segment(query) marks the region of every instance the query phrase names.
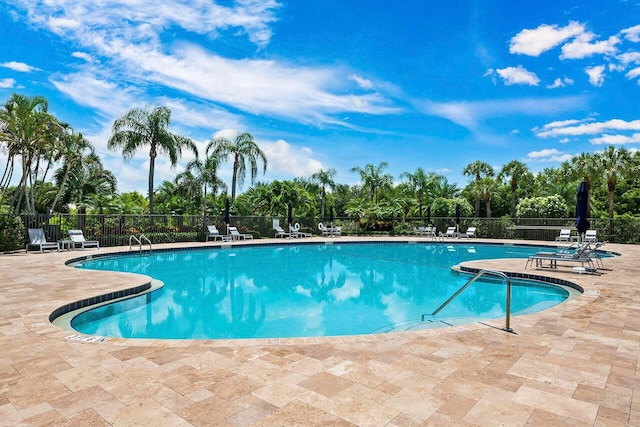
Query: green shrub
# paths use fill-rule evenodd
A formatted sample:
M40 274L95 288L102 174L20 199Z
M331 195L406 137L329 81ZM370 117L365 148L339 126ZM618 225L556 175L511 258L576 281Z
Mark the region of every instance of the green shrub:
M0 252L8 252L17 250L25 247L25 234L26 236L25 228L19 217L15 216L0 216Z

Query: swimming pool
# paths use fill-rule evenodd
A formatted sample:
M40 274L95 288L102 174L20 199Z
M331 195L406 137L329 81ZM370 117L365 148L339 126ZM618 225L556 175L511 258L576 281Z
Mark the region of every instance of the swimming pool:
M164 282L164 287L151 293L89 310L74 317L70 325L81 333L111 337L182 339L267 338L351 335L408 330L457 324L502 317L505 313L506 287L502 281L478 280L435 317L430 315L437 307L469 280L470 276L453 272L450 267L466 260L500 258L524 258L542 249L537 247L485 244L437 243L397 243L299 244L236 246L139 254L91 259L77 264L77 268L122 271L145 274ZM512 315L542 310L562 302L570 295L566 289L538 282L512 280Z

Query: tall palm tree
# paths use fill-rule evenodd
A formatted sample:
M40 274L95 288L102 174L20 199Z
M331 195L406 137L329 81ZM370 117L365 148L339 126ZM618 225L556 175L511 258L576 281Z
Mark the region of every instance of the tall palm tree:
M56 120L48 112L48 102L43 96L28 97L14 93L0 110L0 140L7 154L7 163L2 177L0 181L0 189L5 190L12 181L16 157L19 159L22 173L10 207L15 213L22 210L35 214L35 196L29 188L33 190L38 179L39 163L54 135L50 130L59 130L53 125ZM50 155L53 155L53 151L49 150Z
M226 191L226 186L217 175L217 164L214 158L208 157L204 162L196 158L187 164L186 168L186 172L192 174L194 180L196 180L202 187L202 211L203 215L206 215L207 188L211 186L211 194L215 195L219 189Z
M74 170L83 170L91 159L90 155L95 154L93 145L83 137L82 133L76 133L71 129L63 138L60 145L60 151L62 166L54 175L58 189L58 191L50 207L52 212L66 190L69 178Z
M490 177L481 178L479 181L474 181L471 186L473 194L485 201L486 213L487 218L491 218L491 197L497 192L500 185L498 181Z
M371 202L376 202L376 192L378 188L390 188L392 185L393 179L391 175L387 174L383 174L383 170L388 166L388 162L381 162L377 167L372 164L367 164L364 168L356 167L352 167L351 172L358 172L365 187L368 187Z
M422 217L422 210L425 197L428 189L433 189L437 180L439 180L438 174L432 173L426 174L422 168L417 168L414 173L403 172L400 176L400 178L407 178L412 187L417 199L419 207L419 216Z
M501 180L507 177L510 177L511 198L510 215L512 218L515 217L516 197L516 190L517 190L519 181L529 173L527 166L523 163L517 160L513 160L503 166L498 176Z
M614 211L614 201L615 189L619 179L623 178L631 172L632 163L632 159L629 151L624 148L617 149L613 146L610 146L602 152L595 155L596 164L601 174L607 182L609 201L609 215L610 223L613 219Z
M321 185L321 217L324 217L325 208L326 200L326 190L328 186L331 190L335 185L334 179L337 173L337 171L333 168L326 171L322 169L315 173L311 175L311 179Z
M148 187L149 207L150 213L153 213L153 198L155 159L159 155L168 154L172 167L175 167L184 148L190 149L197 157L197 149L194 143L188 138L172 133L167 130L170 123L171 112L169 108L160 106L151 110L135 108L129 111L123 116L115 120L112 129L112 134L107 145L110 150L122 149L123 158L127 161L132 159L138 149L149 145L149 152L150 162Z
M463 175L467 176L471 176L475 177L475 183L479 182L483 177L490 177L494 175L494 171L491 165L485 162L479 161L481 160L476 160L465 167L463 171ZM474 213L477 218L479 215L481 197L476 199L475 211Z
M249 166L252 185L254 183L258 170L258 161L261 161L263 165L263 174L266 173L267 165L267 158L265 154L258 146L253 137L250 133L246 132L236 136L234 141L221 137L214 138L207 146L206 151L206 155L212 157L218 163L225 161L231 156L233 160L233 164L231 193L231 203L235 201L237 184L242 188L247 170L247 162Z

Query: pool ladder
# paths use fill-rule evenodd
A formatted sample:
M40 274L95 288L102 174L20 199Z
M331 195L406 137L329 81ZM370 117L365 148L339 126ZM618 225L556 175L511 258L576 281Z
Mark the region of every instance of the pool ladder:
M142 252L143 241L144 242L146 242L149 246L149 251L153 250L152 249L152 245L151 242L144 234L140 234L137 238L135 235L131 235L129 241L130 246L130 250L132 250L132 243L135 242L139 247L140 252Z
M503 272L491 270L481 270L472 278L456 292L430 315L434 317L438 313L461 293L469 286L484 275L490 275L504 278L507 286L506 301L506 324L503 330L507 332L514 332L510 326L511 297L511 285L510 278ZM421 317L424 322L426 314Z

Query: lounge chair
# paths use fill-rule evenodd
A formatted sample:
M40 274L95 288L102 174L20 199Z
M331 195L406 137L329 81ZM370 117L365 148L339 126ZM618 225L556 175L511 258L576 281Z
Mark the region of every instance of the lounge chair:
M311 233L301 232L299 222L294 225L289 227L290 236L294 238L298 238L311 237L312 235Z
M558 268L558 262L569 262L580 263L583 268L587 264L587 270L594 272L596 271L596 263L593 263L597 256L588 243L584 243L572 247L567 250L564 250L556 252L539 252L536 254L529 257L525 266L525 269L531 266L535 265L535 267L545 267L545 262L548 262L548 268Z
M83 234L82 230L76 229L78 230L68 230L69 235L74 249L76 245L80 245L83 251L87 247L95 247L99 250L99 241L95 240L86 240Z
M47 241L43 229L28 229L29 238L29 242L26 246L26 252L28 252L30 246L37 246L41 253L43 253L45 249L55 249L60 252L60 246L58 242L51 242Z
M456 227L454 226L450 227L448 227L445 233L442 233L441 231L440 236L443 237L457 237L456 234Z
M215 225L209 225L207 226L208 232L210 234L207 235L206 240L207 242L210 238L214 240L221 239L219 240L225 241L225 236L221 234Z
M588 242L593 243L597 242L597 236L596 238L597 232L596 230L587 230L585 234L585 242Z
M569 229L561 229L560 232L559 237L558 235L555 239L555 241L564 241L569 242L571 235L571 230Z
M274 225L273 228L274 228L276 232L275 234L275 238L281 237L282 238L287 237L287 238L291 237L290 233L287 233L282 227L278 225Z
M238 231L237 227L228 227L229 232L231 235L232 240L238 240L242 239L244 240L249 239L253 239L253 235L251 234L243 234Z
M469 227L466 232L466 233L461 235L462 237L471 238L475 238L476 236L476 227Z

